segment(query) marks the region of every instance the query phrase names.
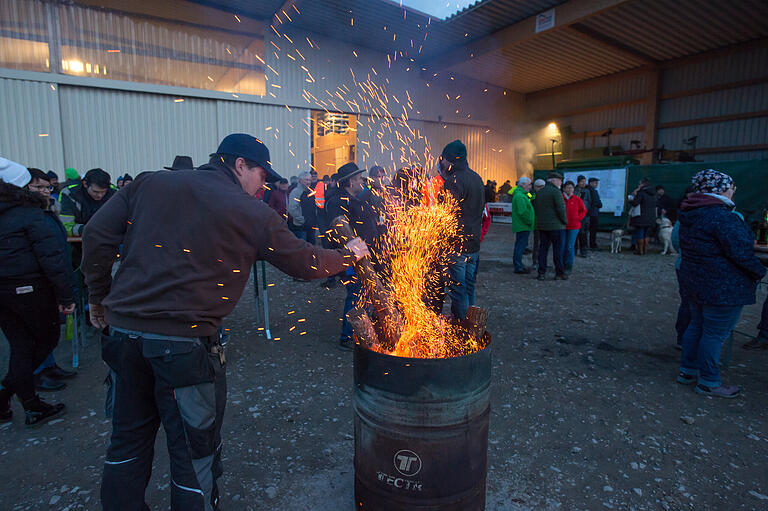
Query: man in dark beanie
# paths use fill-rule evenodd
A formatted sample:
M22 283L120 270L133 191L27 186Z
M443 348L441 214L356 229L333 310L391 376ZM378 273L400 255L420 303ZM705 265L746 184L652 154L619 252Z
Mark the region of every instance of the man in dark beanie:
M281 179L271 166L269 151L262 142L247 134L226 136L206 166L181 172L144 172L100 209L85 228L83 270L90 292L91 323L102 329L102 357L110 367L113 429L105 460L101 496L103 510L149 509L143 500L151 472L156 432L162 422L170 456L171 509L175 511L206 511L218 509L220 495L216 480L222 475L221 430L226 397L225 358L217 330L223 318L231 313L243 291L255 260L264 260L295 278L316 279L343 271L352 262L367 255L366 245L356 238L337 250L320 249L294 237L282 217L262 201L255 198L266 182L273 183ZM121 265L113 281L111 269L121 243ZM180 208L179 204L196 204L195 208Z
M444 189L450 193L457 202L459 207L458 222L459 236L454 247L457 254L448 266L449 284L449 293L451 300L451 310L454 320L459 321L466 319L467 309L475 302L475 282L479 257L482 218L484 209L484 185L481 177L468 166L466 146L460 141L456 140L445 146L439 159L439 172L444 181Z

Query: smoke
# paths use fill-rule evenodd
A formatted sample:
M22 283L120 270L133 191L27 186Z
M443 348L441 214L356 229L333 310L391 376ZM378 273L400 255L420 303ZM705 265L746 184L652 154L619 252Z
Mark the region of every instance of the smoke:
M518 179L524 176L533 178L534 164L533 164L536 152L536 145L530 137L516 139L513 143L515 161L515 166L517 170L517 177Z

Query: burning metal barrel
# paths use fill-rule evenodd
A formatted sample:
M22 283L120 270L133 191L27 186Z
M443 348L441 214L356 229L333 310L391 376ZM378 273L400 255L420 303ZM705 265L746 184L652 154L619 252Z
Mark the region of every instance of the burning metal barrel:
M357 509L381 511L469 511L484 510L487 467L487 445L490 409L489 392L491 369L490 347L460 357L444 358L404 358L376 352L356 344L354 358L355 388L355 493Z

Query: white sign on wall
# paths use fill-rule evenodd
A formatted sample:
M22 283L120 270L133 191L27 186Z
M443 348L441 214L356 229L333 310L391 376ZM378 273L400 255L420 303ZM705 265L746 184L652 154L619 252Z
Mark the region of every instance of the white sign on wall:
M553 28L555 25L555 8L547 10L541 13L536 16L536 23L535 32L537 33Z
M611 213L615 216L621 216L625 206L627 168L617 168L615 169L609 169L591 170L581 169L577 171L572 171L564 172L565 181L571 180L576 184L578 175L583 175L588 179L594 177L599 179L598 190L602 204L601 213Z

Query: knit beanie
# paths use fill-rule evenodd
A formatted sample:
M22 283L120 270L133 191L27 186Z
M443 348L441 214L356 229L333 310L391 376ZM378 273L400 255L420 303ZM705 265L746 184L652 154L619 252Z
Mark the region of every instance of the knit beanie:
M692 183L697 190L702 193L710 193L721 194L725 192L733 186L733 179L728 175L722 172L711 169L706 169L695 174L692 179Z
M67 168L65 171L65 175L67 180L73 180L80 179L79 173L73 168Z
M31 176L27 168L17 163L4 158L0 157L0 181L14 185L21 188L27 185L31 180Z
M442 152L442 157L446 159L451 164L463 161L466 161L467 155L467 151L465 145L459 140L455 140L446 145Z

